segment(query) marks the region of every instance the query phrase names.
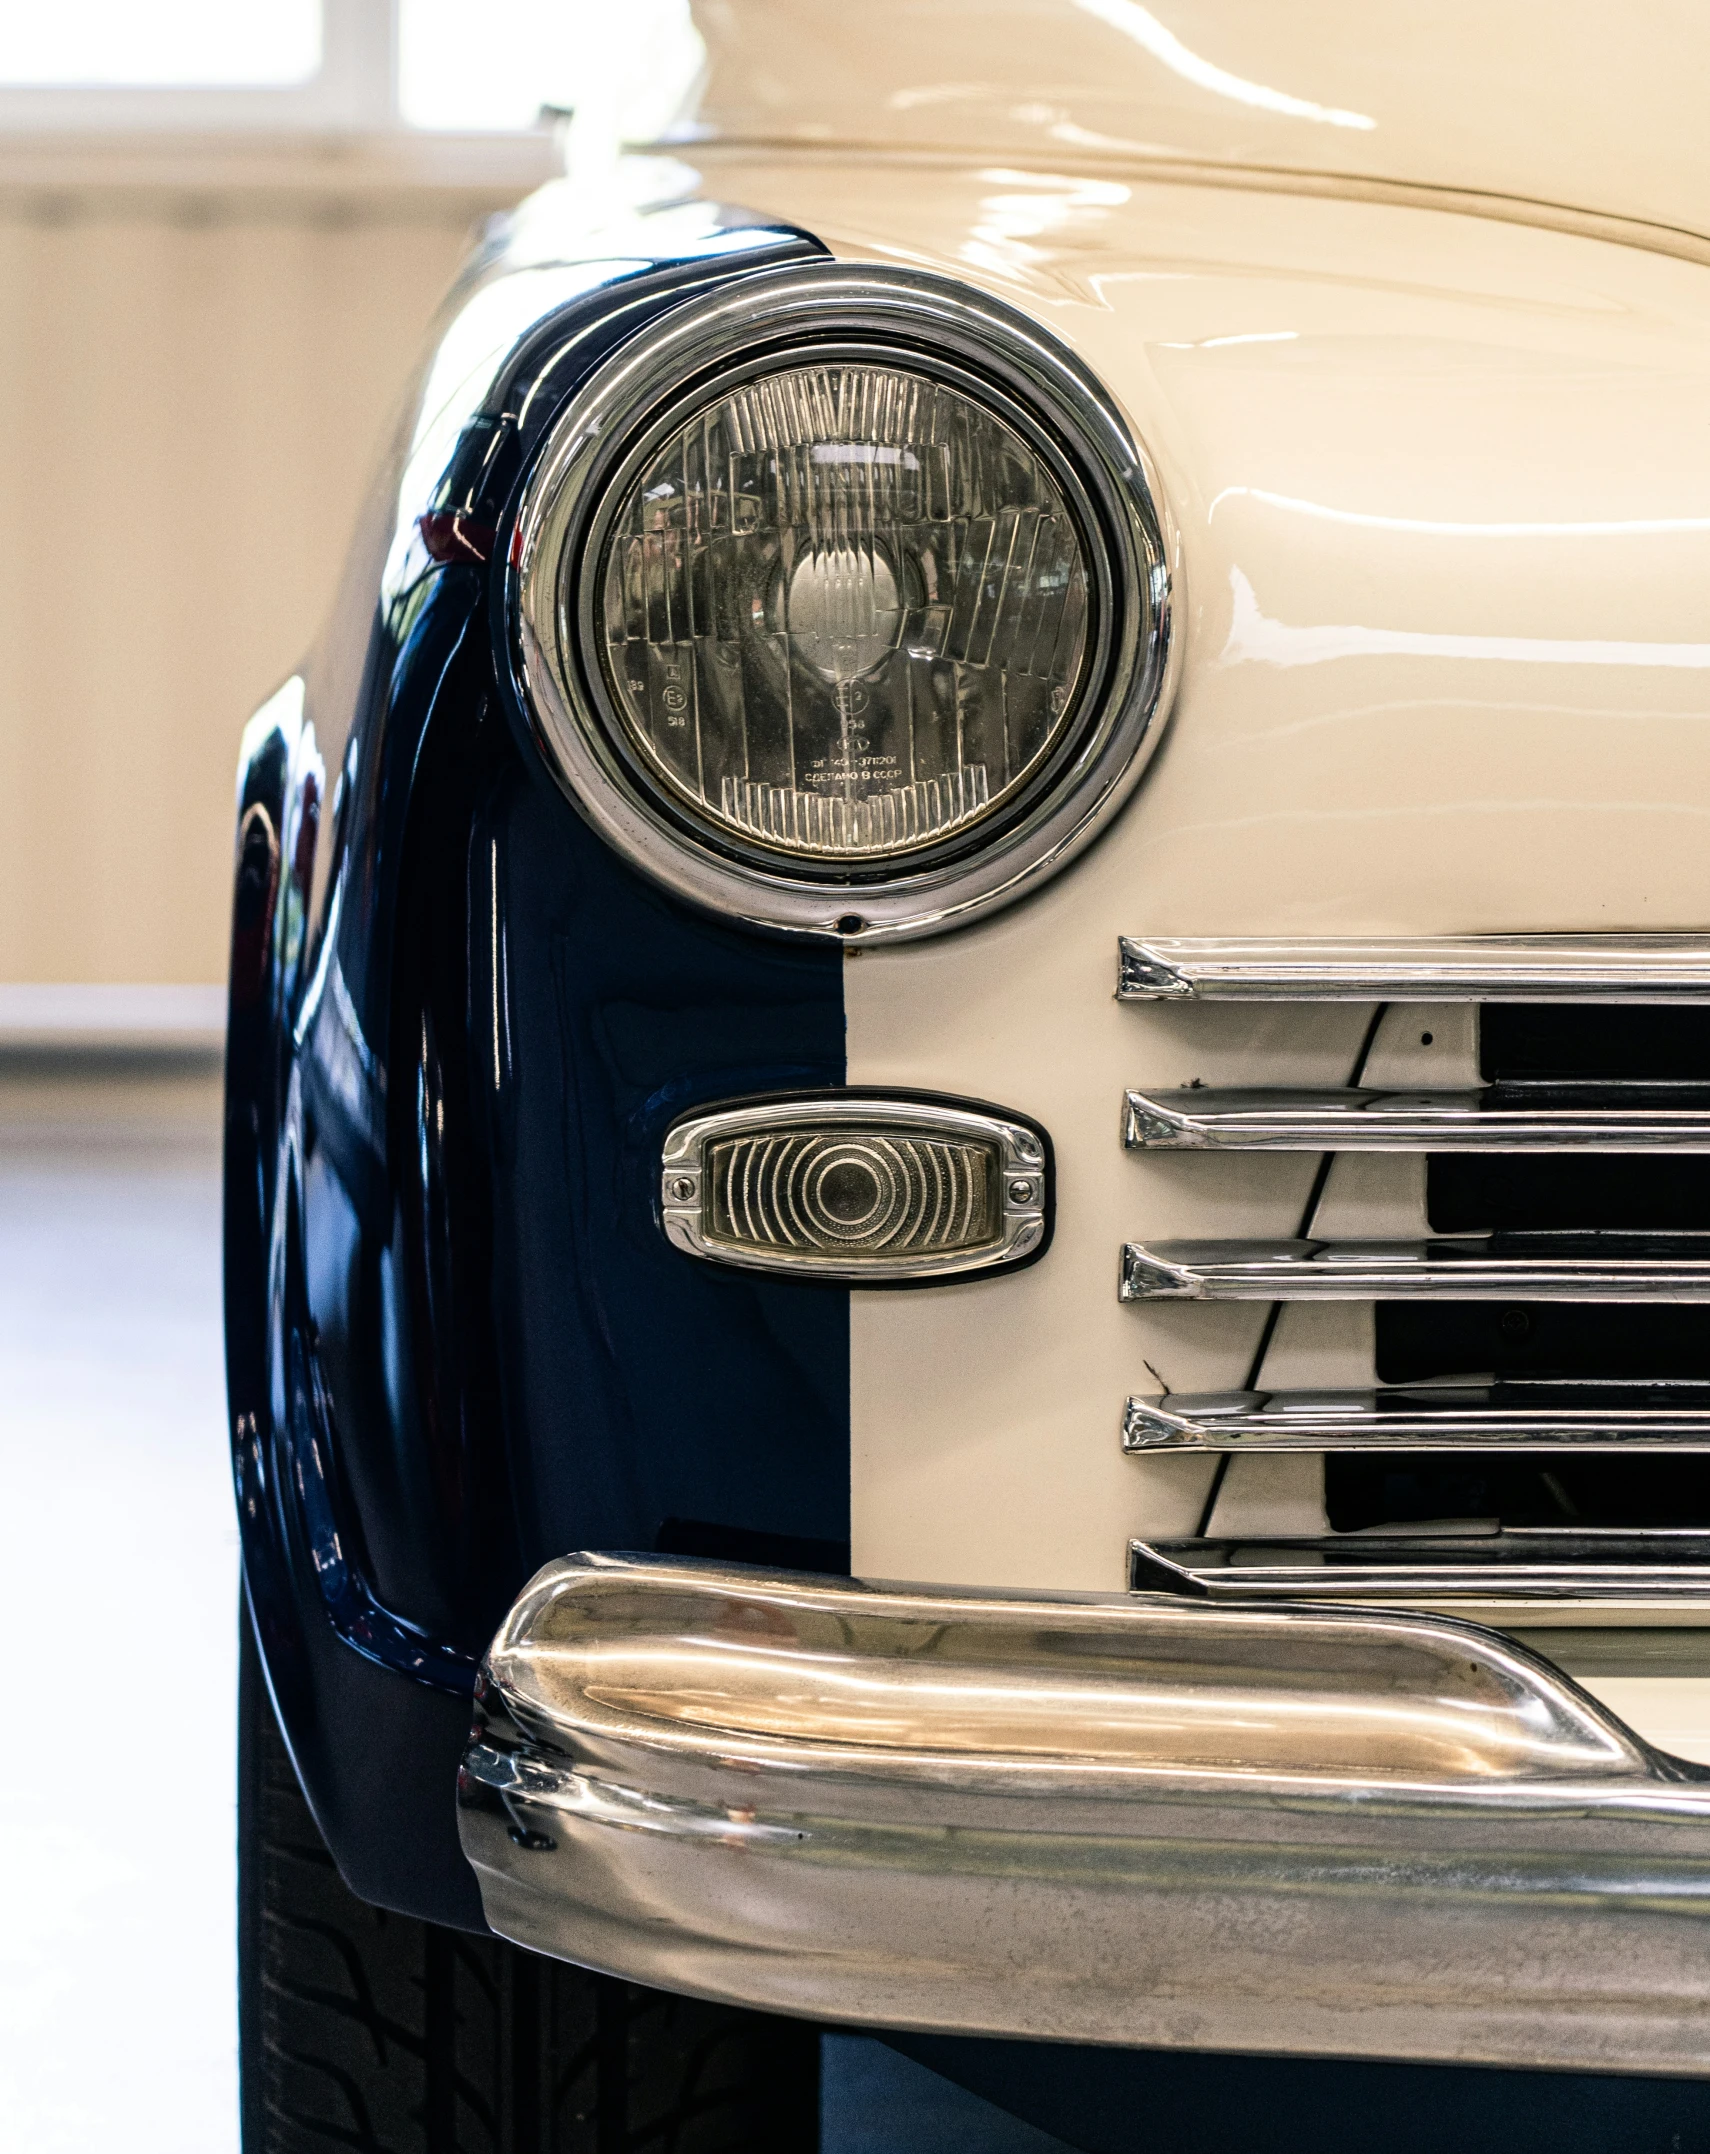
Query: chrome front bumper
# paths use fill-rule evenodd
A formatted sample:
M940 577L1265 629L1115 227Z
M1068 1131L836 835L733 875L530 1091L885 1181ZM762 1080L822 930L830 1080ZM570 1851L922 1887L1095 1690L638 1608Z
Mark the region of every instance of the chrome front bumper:
M1659 1756L1553 1667L1496 1634L1449 1618L1348 1608L1206 1605L1153 1597L1005 1596L880 1587L662 1559L579 1556L549 1566L526 1589L491 1648L459 1791L462 1840L496 1931L534 1949L654 1985L845 2023L1153 2046L1710 2074L1710 1770Z

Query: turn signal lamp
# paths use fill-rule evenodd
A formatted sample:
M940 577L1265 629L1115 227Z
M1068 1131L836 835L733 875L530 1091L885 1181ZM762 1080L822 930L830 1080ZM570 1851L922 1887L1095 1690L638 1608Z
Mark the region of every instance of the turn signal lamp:
M668 1238L691 1254L730 1264L864 1284L922 1281L1009 1265L1043 1252L1050 1221L1050 1148L1039 1126L969 1105L921 1096L850 1091L750 1101L682 1119L668 1133L662 1156L661 1219Z

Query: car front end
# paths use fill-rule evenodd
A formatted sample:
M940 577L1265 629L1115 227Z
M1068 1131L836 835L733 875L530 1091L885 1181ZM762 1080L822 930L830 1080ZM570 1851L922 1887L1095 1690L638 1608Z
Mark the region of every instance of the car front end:
M1709 1769L1710 953L1703 880L1706 242L1690 233L1690 162L1657 154L1579 200L1550 144L1488 124L1515 72L1493 62L1439 137L1349 24L1309 99L1246 11L1202 10L1215 64L1138 6L922 9L855 51L830 10L659 14L649 80L680 83L688 116L629 146L597 100L572 128L572 170L489 237L447 306L318 655L250 724L240 782L227 1126L228 1345L246 1584L273 1705L319 1831L359 1899L665 1992L919 2040L968 2076L1018 2038L1123 2050L1627 2075L1697 2091ZM995 82L951 68L978 18Z

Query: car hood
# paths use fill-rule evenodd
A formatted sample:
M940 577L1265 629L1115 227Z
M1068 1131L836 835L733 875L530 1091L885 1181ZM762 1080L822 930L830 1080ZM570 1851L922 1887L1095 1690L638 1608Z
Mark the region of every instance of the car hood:
M1174 162L1322 180L1350 192L1395 185L1546 204L1698 235L1710 233L1710 175L1701 94L1710 18L1685 0L1636 0L1614 12L1600 0L1492 7L1487 0L1437 0L1429 9L1374 9L1367 0L1152 0L866 0L691 0L656 0L653 79L657 82L666 44L700 45L692 95L670 131L678 138L944 151L1029 162Z

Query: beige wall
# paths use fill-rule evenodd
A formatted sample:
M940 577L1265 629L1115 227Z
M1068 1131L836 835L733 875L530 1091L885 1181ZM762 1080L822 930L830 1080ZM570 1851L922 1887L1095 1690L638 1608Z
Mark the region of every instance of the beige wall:
M293 151L32 150L0 144L0 877L0 981L213 981L224 975L233 780L239 728L250 710L298 660L328 600L371 460L432 311L482 215L517 198L532 176L513 167L449 178L349 150L336 159Z

